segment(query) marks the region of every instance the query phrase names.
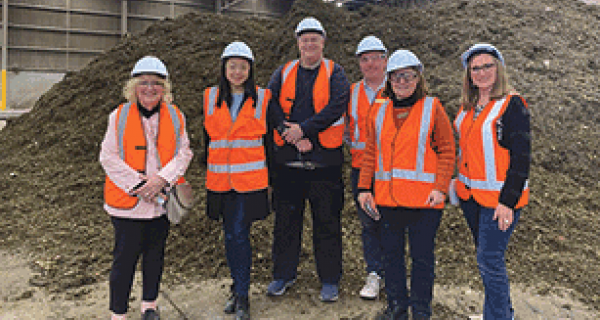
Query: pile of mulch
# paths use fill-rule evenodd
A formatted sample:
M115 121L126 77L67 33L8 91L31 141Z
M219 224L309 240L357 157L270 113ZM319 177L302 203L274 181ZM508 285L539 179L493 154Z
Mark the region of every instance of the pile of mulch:
M202 89L217 82L220 54L229 41L242 40L249 44L256 56L257 82L265 87L276 66L298 56L293 31L297 23L305 16L316 16L327 30L326 56L341 64L352 82L360 79L354 51L361 38L370 34L378 35L392 50L404 48L414 51L424 63L431 94L440 98L452 120L458 110L462 72L458 55L476 42L494 43L504 54L513 85L527 100L532 113L533 159L530 183L533 194L509 247L508 262L511 279L544 293L560 288L568 288L587 305L600 310L600 247L599 112L600 102L599 79L600 8L571 0L437 1L435 6L405 9L367 6L356 12L349 12L318 0L297 1L290 12L279 20L239 19L213 14L190 14L177 19L158 22L139 35L126 38L78 72L70 73L37 101L33 111L9 123L0 136L0 213L0 248L24 248L34 254L31 264L37 274L29 282L56 292L73 292L74 296L81 294L83 285L106 280L110 266L113 237L109 218L102 209L104 174L98 162L99 146L106 129L108 114L122 101L121 90L135 61L146 54L155 55L165 61L172 76L176 104L186 113L191 143L196 156L186 176L196 188L199 200L190 219L184 225L173 227L168 243L166 279L174 283L193 280L228 276L220 225L204 216L204 168L197 162L202 152ZM437 238L437 282L446 285L468 285L481 288L470 234L459 210L448 205ZM352 295L362 285L364 272L359 222L355 215L349 188L347 188L343 219L344 243L344 273L342 291ZM254 225L252 232L254 255L253 280L266 284L270 279L273 216ZM315 287L316 279L310 236L310 219L307 219L299 275L301 286ZM452 315L444 306L435 305L437 315ZM347 167L345 180L349 186Z

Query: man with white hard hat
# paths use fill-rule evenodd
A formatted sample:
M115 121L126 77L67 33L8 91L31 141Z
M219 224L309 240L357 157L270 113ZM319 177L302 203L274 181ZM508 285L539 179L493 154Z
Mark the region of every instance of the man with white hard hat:
M385 86L386 76L387 50L381 39L371 35L362 39L358 45L356 53L363 78L352 85L350 99L347 112L347 138L350 144L352 159L352 169L351 176L353 196L355 200L357 211L362 227L362 237L367 276L364 286L359 293L363 299L377 299L381 286L381 279L383 268L381 256L382 252L380 222L371 218L360 206L357 201L358 191L358 180L366 139L366 128L367 118L371 108L376 99L381 98L380 93Z
M274 72L268 86L273 95L269 108L270 125L273 130L274 141L271 163L274 191L274 205L276 214L273 249L273 282L268 286L267 294L271 296L282 296L296 279L300 253L303 216L306 200L310 203L313 222L313 240L317 273L322 284L320 299L325 302L337 301L338 287L342 272L342 248L340 216L343 205L342 165L344 160L342 149L344 126L344 115L349 99L349 83L341 66L323 57L326 32L320 22L311 16L300 21L295 31L300 57L281 66Z

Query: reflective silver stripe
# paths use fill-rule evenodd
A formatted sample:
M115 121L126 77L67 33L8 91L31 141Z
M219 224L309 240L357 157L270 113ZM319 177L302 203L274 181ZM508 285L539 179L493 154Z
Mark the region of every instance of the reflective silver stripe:
M484 155L485 167L485 177L488 182L497 182L496 169L496 162L494 146L495 144L493 130L493 122L499 114L506 99L507 98L499 100L495 103L490 112L484 121L482 128L483 151Z
M502 187L503 187L504 183L503 181L491 181L471 180L461 174L458 175L458 180L463 183L471 189L475 189L487 191L501 191ZM524 190L529 188L529 180L525 180Z
M366 146L365 142L351 142L351 148L357 150L364 150Z
M467 113L463 110L457 116L454 123L456 132L458 133L459 138L460 140L460 127Z
M257 94L258 95L257 100L255 113L255 117L256 119L260 119L261 118L263 105L266 92L266 90L264 89L258 89Z
M266 168L265 161L256 161L258 162L253 162L242 164L229 165L225 164L226 165L208 164L208 170L214 173L241 173L259 170Z
M131 103L126 103L122 108L121 113L120 111L117 127L117 140L118 144L117 144L119 152L119 157L123 160L125 159L124 150L123 146L125 129L127 122L127 120L131 105Z
M287 78L292 69L299 63L299 60L293 60L288 66L283 69L282 75L282 79L281 83L283 84Z
M397 179L401 179L417 181L433 183L435 182L435 174L429 173L420 172L408 170L394 169L392 169L392 177Z
M209 145L209 149L228 148L241 148L262 147L263 145L262 139L248 140L239 140L221 140L211 141Z
M208 110L207 115L211 115L213 114L217 96L218 90L219 89L215 86L209 89L209 93Z
M376 129L378 149L379 150L378 155L379 171L375 173L375 180L391 180L391 173L383 170L383 161L381 143L381 138L383 123L385 118L386 110L390 100L386 100L386 101L381 107L377 115L376 122Z
M323 58L323 62L325 63L325 66L328 78L331 76L332 70L330 70L329 63L330 60L328 59Z
M339 119L331 125L331 127L344 125L345 121L344 118L346 117L342 116Z
M416 158L416 168L414 171L401 169L392 169L391 177L401 179L425 182L431 183L435 182L435 174L424 172L425 160L425 156L430 129L433 107L434 98L430 97L426 97L424 104L421 121ZM379 111L376 121L376 127L379 153L380 169L380 176L387 177L385 174L390 172L383 171L383 158L381 144L381 138L383 125L385 114L385 110L389 102L389 99Z
M358 102L359 92L361 88L361 85L363 85L364 80L358 83L354 84L351 99L351 114L354 120L353 119L354 125L354 140L357 144L360 138L360 134L358 124ZM353 149L357 149L354 146L354 141L351 145ZM363 148L360 149L364 149L364 146Z
M392 176L391 172L387 171L379 171L375 173L375 180L378 181L390 181Z
M167 104L167 109L172 120L174 128L176 146L174 155L175 154L176 155L180 149L181 145L181 138L180 140L181 135L182 125L179 117L176 110L175 110L174 106L169 104L168 106Z

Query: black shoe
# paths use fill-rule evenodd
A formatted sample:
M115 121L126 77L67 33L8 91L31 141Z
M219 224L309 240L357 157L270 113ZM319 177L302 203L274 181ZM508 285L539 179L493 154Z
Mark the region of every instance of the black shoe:
M231 314L235 313L236 309L236 297L235 293L231 293L230 297L228 299L225 304L223 311L227 314Z
M160 317L158 311L154 309L147 309L142 316L142 320L160 320Z
M249 303L248 296L244 297L241 296L236 298L236 302L235 307L236 311L235 318L237 320L249 320L250 318Z
M408 320L408 313L406 309L402 309L398 306L393 304L389 305L384 309L378 313L374 319L377 320Z

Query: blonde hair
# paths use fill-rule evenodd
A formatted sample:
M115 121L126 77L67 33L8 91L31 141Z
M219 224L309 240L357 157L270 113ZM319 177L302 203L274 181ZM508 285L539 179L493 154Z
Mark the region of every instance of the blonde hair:
M137 77L133 77L128 80L123 89L123 95L126 100L131 103L137 103L137 98L135 92L135 88L141 80ZM168 104L171 104L173 101L172 91L171 90L172 86L169 80L165 79L159 78L159 82L161 83L164 88L164 92L162 100L163 101Z
M508 75L505 67L497 57L493 57L496 67L496 80L492 89L490 99L500 99L510 93L513 89L509 83ZM478 87L474 85L471 78L470 62L463 74L463 81L461 103L465 110L469 110L475 107L479 99L479 91Z

